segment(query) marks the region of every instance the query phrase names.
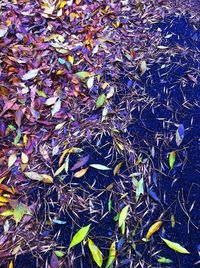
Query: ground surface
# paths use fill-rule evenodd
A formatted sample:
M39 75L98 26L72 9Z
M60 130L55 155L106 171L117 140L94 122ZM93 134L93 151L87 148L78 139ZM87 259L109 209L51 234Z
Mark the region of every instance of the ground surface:
M26 18L31 6L26 5L22 12L16 3L3 8L4 14L10 14L21 23L14 27L2 40L0 90L1 123L0 136L2 146L1 159L1 184L11 188L1 187L1 195L10 201L0 207L2 211L16 211L16 207L20 204L30 211L32 215L22 216L16 225L16 214L1 218L0 260L4 268L12 265L12 260L16 268L35 267L92 267L97 267L87 246L82 243L67 251L73 236L80 228L91 223L89 236L102 251L105 267L111 242L116 241L116 254L113 267L175 267L199 267L199 237L200 215L199 191L200 163L199 155L200 147L200 93L199 89L200 75L200 31L198 22L194 18L194 13L198 8L198 1L194 2L193 10L189 5L189 13L181 9L181 1L172 2L177 8L171 11L170 0L162 7L161 2L156 6L145 4L122 6L110 6L115 11L108 16L105 2L90 6L93 15L98 26L105 27L104 36L100 35L91 38L94 29L88 32L88 26L80 30L80 18L84 18L87 23L87 1L83 1L85 6L78 4L70 8L69 14L73 12L71 35L67 34L71 39L70 55L74 55L75 65L66 51L61 51L57 37L53 36L58 46L51 47L40 38L41 33L46 39L49 34L61 34L63 30L60 25L60 19L64 20L64 14L57 20L55 13L41 17L37 14L31 18ZM96 83L90 88L85 87L87 77L78 82L76 74L79 70L89 71L90 75L99 74L100 78L95 77ZM126 205L130 205L124 234L119 230L117 217ZM31 67L40 68L41 76L32 81L21 82L21 78ZM177 253L162 242L161 237L178 243L188 250L190 254ZM37 182L35 173L29 181L24 174L31 171L51 176L51 183ZM142 241L149 229L158 219L162 221L162 227L152 235L149 242ZM95 107L99 94L109 95L113 86L115 90L99 108ZM144 191L136 202L137 188L133 182L142 178ZM176 140L176 132L181 123L184 127L184 136L179 146ZM162 256L173 260L171 264L160 264L157 259ZM63 163L64 158L69 167L56 176L56 172ZM169 154L175 151L175 163L169 168ZM89 165L100 164L111 170L99 170ZM53 107L45 106L46 100L53 96ZM90 51L99 45L100 58ZM30 60L25 70L20 67L26 57ZM89 168L80 178L76 178L76 172ZM116 41L110 45L101 43L104 38ZM37 1L33 1L32 11L41 8ZM21 152L28 156L28 163L21 163L22 159ZM64 58L68 63L64 70L62 59L58 62L58 57ZM55 256L55 251L63 251L64 257ZM95 9L100 10L100 21L95 16ZM52 112L59 99L62 103L61 107L57 104L56 113ZM78 37L80 42L74 49L72 45ZM40 46L41 52L35 52L36 58L31 54ZM121 168L116 171L116 165L123 161ZM76 170L73 165L82 162ZM22 61L15 63L14 56ZM15 140L20 129L20 139ZM145 63L145 67L141 68L142 59ZM103 108L105 119L101 120ZM152 12L157 7L157 16ZM119 18L124 25L117 24ZM16 130L9 129L9 123ZM63 8L68 13L68 5ZM62 25L65 30L68 22ZM20 74L15 74L18 67ZM30 29L35 24L36 28ZM16 66L11 66L14 61ZM131 7L133 11L130 17Z

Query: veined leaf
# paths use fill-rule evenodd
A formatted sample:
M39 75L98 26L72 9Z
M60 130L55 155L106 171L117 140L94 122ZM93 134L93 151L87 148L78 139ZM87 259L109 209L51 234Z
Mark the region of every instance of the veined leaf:
M108 259L106 265L106 267L104 268L109 268L110 266L114 261L116 257L116 242L114 241L111 245L109 250L109 254Z
M70 249L76 245L80 243L84 240L88 233L90 228L91 224L90 224L86 226L81 228L73 237L71 243L70 241L69 249Z
M161 258L157 259L158 262L164 264L169 264L174 262L171 260L171 259L163 257L159 257Z
M103 106L106 100L106 95L105 94L101 94L97 99L96 103L96 107L97 109Z
M147 241L153 234L159 230L162 224L162 221L157 221L159 222L154 223L149 229L147 233L146 237Z
M184 137L184 127L181 123L176 131L176 142L177 146L181 146L180 145Z
M83 169L82 169L74 174L75 179L76 178L80 178L85 175L88 169L88 167Z
M176 152L174 151L170 153L169 158L169 163L170 169L173 169L175 161L176 156Z
M88 239L88 245L91 252L93 258L98 267L102 267L103 261L103 256L101 251L100 250L94 243L91 239Z
M190 252L179 244L175 242L173 242L167 239L161 238L167 245L169 247L175 251L176 251L183 254L190 254Z
M34 69L27 72L27 73L22 76L22 80L24 81L32 79L36 77L38 73L39 69Z
M96 169L101 170L109 170L112 169L108 167L100 164L90 164L90 166Z
M122 210L119 215L119 223L118 224L120 228L125 222L128 212L130 205L126 205L128 206L125 206Z

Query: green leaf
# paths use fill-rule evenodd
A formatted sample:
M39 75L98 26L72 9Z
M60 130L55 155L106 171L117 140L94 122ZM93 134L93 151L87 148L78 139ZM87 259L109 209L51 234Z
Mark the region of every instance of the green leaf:
M75 73L75 76L82 80L83 80L91 76L91 73L86 71L83 71Z
M177 146L180 146L181 142L182 143L184 136L184 127L181 123L176 131L176 142Z
M175 251L176 251L183 254L190 254L190 252L189 252L183 247L179 244L175 242L173 242L169 240L162 238L161 238L168 246L169 247Z
M119 224L118 224L120 228L123 224L124 224L128 213L128 208L129 210L130 205L128 205L124 207L120 213L119 218Z
M143 179L144 178L140 179L141 180L137 182L136 185L136 202L138 202L139 197L142 193L143 196L144 192L144 188Z
M54 251L54 254L58 257L62 257L66 254L64 252L60 251Z
M176 156L176 152L174 151L170 153L169 158L169 163L170 169L173 169L175 161Z
M37 90L37 92L38 96L46 98L47 96L45 92L41 90Z
M36 77L38 73L39 69L34 69L29 71L24 75L22 77L23 82L24 81L32 79Z
M114 241L111 245L109 251L108 261L107 262L105 268L109 268L110 266L114 261L116 257L116 242Z
M86 226L81 228L73 237L71 243L70 241L69 249L70 249L76 245L80 243L84 240L88 233L90 228L91 224L90 224Z
M112 206L112 202L111 198L109 198L108 203L108 211L111 212Z
M96 169L101 170L109 170L112 169L108 167L100 164L90 164L90 166Z
M17 225L21 220L25 214L30 215L31 215L30 211L28 209L24 204L20 203L21 204L18 204L14 210L14 218L16 222Z
M106 100L106 95L105 94L101 94L97 99L96 103L96 107L97 109L103 106Z
M21 131L19 128L17 131L17 134L14 140L13 144L16 145L19 143L21 136Z
M165 264L169 264L174 262L171 260L171 259L163 257L160 257L157 261L160 263Z
M102 253L99 249L94 243L91 239L88 239L88 245L91 252L93 258L95 262L98 266L98 267L102 267L103 261L103 257Z

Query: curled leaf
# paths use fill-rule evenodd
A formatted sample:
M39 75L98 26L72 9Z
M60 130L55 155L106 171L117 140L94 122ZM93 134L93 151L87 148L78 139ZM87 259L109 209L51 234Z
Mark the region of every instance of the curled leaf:
M150 238L153 234L159 230L162 224L162 221L157 221L159 222L154 223L149 229L147 233L146 238L147 240L150 239Z

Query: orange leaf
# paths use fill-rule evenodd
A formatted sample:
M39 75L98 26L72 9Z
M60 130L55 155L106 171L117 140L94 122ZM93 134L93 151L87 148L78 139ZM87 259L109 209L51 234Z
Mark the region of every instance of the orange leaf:
M85 175L88 169L88 167L83 169L82 169L74 174L75 179L76 178L80 178Z

